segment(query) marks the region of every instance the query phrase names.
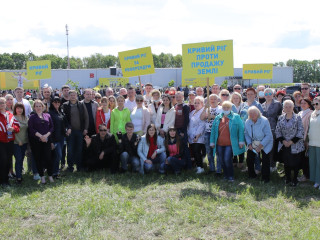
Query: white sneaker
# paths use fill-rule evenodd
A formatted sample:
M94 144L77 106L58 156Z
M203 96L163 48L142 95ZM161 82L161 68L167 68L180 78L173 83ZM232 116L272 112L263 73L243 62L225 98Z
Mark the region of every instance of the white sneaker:
M261 172L262 171L256 170L255 171L256 175L259 175Z
M39 175L40 174L35 174L33 177L34 181L35 179L36 181L41 179Z
M317 183L315 183L314 186L314 188L318 188L320 185Z
M302 176L297 178L299 182L303 182L307 181L306 177L303 175Z
M200 167L197 167L197 171L196 174L199 174L204 173L204 169Z

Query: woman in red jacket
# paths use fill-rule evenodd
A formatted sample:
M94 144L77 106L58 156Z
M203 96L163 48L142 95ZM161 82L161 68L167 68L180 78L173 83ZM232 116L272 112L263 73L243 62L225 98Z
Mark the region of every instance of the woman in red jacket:
M14 118L13 114L8 111L6 111L6 99L2 97L0 99L0 184L3 185L9 185L9 180L8 176L9 170L9 164L11 160L12 162L13 150L13 144L15 137L15 133L18 133L20 129L19 122Z
M102 124L106 124L109 131L110 127L110 123L111 111L108 106L109 106L108 98L107 97L103 97L101 100L101 107L98 108L96 115L96 133L99 133L99 126Z

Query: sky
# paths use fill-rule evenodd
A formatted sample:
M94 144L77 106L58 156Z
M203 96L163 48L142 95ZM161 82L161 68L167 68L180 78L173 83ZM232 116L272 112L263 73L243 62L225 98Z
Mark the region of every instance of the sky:
M1 2L0 39L0 53L26 53L30 51L37 55L50 54L55 54L62 57L67 56L65 24L69 26L69 48L70 56L85 57L97 53L117 55L121 51L150 46L155 54L165 53L182 54L182 44L226 40L233 39L234 67L240 67L247 63L266 63L285 62L289 59L310 60L319 59L320 47L319 7L320 2L313 0L296 1L254 0L220 0L123 0L119 1L101 0L63 0L47 1L33 0L25 1L18 0Z

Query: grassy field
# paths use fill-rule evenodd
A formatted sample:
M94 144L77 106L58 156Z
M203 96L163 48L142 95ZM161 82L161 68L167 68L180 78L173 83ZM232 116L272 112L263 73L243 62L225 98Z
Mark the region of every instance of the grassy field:
M320 239L320 190L313 189L312 183L304 183L295 188L284 185L283 181L276 172L272 176L272 182L264 184L257 180L248 180L246 174L236 170L236 182L230 183L211 175L197 175L193 172L185 173L179 176L169 175L160 175L156 173L143 176L131 173L120 175L111 175L105 172L67 174L61 179L52 184L42 185L32 179L32 176L25 176L23 184L19 186L14 183L8 188L0 188L0 239Z

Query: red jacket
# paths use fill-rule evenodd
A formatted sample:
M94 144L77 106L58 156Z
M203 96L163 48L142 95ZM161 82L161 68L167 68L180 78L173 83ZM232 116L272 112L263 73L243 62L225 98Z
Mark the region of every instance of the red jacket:
M0 113L0 142L7 143L7 142L14 141L15 137L15 134L13 133L18 133L20 130L20 125L13 115L13 114L8 111L7 110L6 115L2 115L4 114ZM14 129L12 136L14 136L10 139L8 139L7 131L7 127L9 121L9 125L14 128Z
M104 123L106 124L107 124L107 129L110 129L110 123L111 115L111 111L109 108L110 114L110 118L108 122L106 123L105 120L105 116L102 108L98 108L96 114L96 133L99 133L99 126Z

